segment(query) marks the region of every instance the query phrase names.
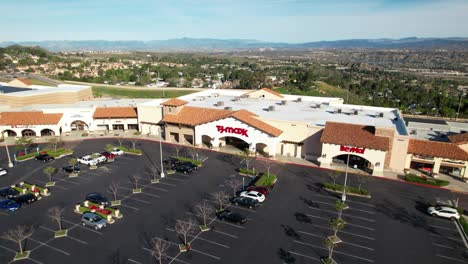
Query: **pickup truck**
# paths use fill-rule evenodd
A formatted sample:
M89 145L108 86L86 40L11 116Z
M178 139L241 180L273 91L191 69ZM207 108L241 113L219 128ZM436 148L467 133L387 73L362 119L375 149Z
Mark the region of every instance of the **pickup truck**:
M107 158L98 153L92 153L94 154L84 156L77 159L77 160L79 163L91 166L92 165L97 165L98 163L105 162Z

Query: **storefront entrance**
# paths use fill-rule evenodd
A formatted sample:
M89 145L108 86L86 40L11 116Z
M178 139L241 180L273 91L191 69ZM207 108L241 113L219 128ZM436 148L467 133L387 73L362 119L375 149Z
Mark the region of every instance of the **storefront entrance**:
M349 157L349 168L354 169L360 170L364 172L368 173L372 175L373 171L373 164L364 158L355 155L349 154L345 154L334 157L332 160L333 165L336 166L341 166L346 167L348 160L348 155Z
M219 139L219 147L221 148L236 149L240 151L244 151L249 149L249 144L241 139L234 137L223 137Z

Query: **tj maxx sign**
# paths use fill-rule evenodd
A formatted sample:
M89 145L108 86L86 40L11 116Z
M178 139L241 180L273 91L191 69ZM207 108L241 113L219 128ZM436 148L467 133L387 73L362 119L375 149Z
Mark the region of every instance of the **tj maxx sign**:
M238 134L243 136L248 137L248 133L247 135L248 130L247 129L239 128L228 127L217 125L216 127L218 132L223 133L229 133Z
M365 150L365 148L352 147L341 145L340 147L340 151L345 152L361 154L364 154Z

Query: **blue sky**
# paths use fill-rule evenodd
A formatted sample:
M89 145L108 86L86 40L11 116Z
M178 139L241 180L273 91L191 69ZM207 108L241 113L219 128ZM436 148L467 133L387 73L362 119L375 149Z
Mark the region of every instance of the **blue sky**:
M282 42L300 42L357 38L397 38L414 36L423 37L468 37L468 0L274 0L0 0L0 41L59 40L90 40L94 39L115 40L155 40L184 37L203 38L238 38Z

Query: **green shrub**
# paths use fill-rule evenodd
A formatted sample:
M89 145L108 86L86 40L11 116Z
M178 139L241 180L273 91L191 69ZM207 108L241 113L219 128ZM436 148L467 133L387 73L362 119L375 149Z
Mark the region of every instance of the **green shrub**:
M449 181L437 179L430 178L424 177L425 178L412 174L406 174L404 178L405 181L418 183L442 187L440 186L445 186L449 184Z
M31 153L29 153L25 155L21 156L19 156L18 155L17 160L21 160L19 161L23 160L33 157L34 157L38 154L35 152Z
M83 132L81 136L84 137L88 136L89 134L85 132L84 134Z
M463 213L460 213L460 222L462 225L465 233L468 234L468 223L463 215Z
M370 195L370 192L367 190L361 188L360 190L357 188L349 186L346 186L346 192L351 193L363 195ZM323 186L324 188L342 192L344 188L344 186L339 184L335 184L328 182L326 183L324 183Z
M55 158L58 157L62 155L69 154L73 153L73 151L69 149L61 148L57 148L57 151L56 151L53 149L46 149L42 150L44 151L49 155Z
M106 150L109 151L115 148L119 148L121 150L125 152L138 154L142 154L142 150L140 149L127 148L123 146L119 146L117 147L111 144L107 144L105 147Z
M181 157L173 157L179 160L180 161L186 162L190 162L195 165L197 166L201 166L202 164L202 162L197 160L193 160L189 158Z
M239 171L241 173L255 176L256 174L254 170L252 170L244 168L240 168Z
M137 131L132 134L134 135L141 135L141 132Z
M262 175L259 180L255 183L255 186L260 187L260 186L265 187L271 187L277 180L277 176L275 175L270 173L269 176L269 178L267 174Z

